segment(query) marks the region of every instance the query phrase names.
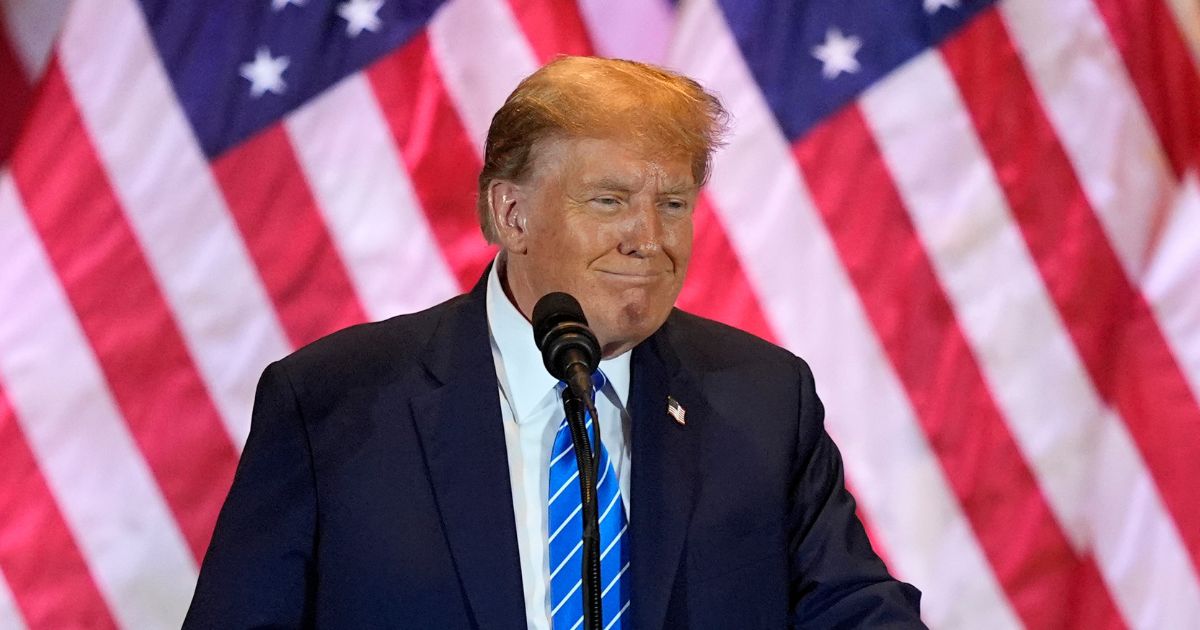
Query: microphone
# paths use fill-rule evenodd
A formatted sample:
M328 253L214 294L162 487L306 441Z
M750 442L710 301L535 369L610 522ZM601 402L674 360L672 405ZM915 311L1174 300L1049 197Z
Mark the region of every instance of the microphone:
M544 365L550 374L559 380L566 382L572 393L586 401L591 401L591 375L598 367L601 354L598 340L588 326L587 320L579 303L573 296L562 292L553 292L542 297L535 305L532 316L533 331L536 345L542 353Z
M589 328L581 306L573 296L559 291L543 296L535 305L531 316L536 346L542 353L544 365L550 374L568 385L562 399L579 472L582 526L582 544L581 573L585 630L600 630L603 626L601 562L596 482L601 449L599 419L592 401L592 386L591 375L598 367L601 354L598 340ZM586 427L586 415L590 411L595 441L594 452Z

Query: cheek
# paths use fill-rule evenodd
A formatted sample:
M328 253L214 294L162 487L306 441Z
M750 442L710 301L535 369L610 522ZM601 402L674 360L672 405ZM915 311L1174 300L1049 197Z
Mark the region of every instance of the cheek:
M693 240L693 225L690 217L678 221L667 229L664 238L664 245L667 253L675 263L677 269L680 273L685 270L691 255Z

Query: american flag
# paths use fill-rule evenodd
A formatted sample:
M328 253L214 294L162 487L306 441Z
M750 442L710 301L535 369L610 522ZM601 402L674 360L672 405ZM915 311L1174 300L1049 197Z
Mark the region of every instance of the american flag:
M0 628L178 627L245 437L256 378L267 363L338 327L426 307L470 287L494 253L480 237L473 211L475 180L490 116L520 79L559 53L615 55L659 63L691 75L724 97L735 126L697 209L694 258L680 306L774 340L811 361L864 523L895 575L922 588L924 618L935 628L1193 627L1200 616L1200 6L1196 0L578 0L137 0L0 0L0 535Z

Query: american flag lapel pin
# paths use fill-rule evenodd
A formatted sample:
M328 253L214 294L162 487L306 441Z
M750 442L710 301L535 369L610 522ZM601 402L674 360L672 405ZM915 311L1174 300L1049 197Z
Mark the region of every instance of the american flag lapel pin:
M685 417L686 412L683 406L671 396L667 396L667 413L673 418L675 422L681 426L687 425Z

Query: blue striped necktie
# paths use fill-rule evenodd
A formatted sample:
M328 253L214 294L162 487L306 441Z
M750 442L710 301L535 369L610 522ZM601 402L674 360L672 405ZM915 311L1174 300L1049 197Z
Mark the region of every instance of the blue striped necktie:
M559 426L552 449L549 476L548 514L551 614L554 630L577 630L583 626L582 555L582 505L578 477L579 471L566 419ZM603 616L605 629L619 630L630 602L628 569L627 520L621 496L618 476L606 448L602 448L598 467L597 504L599 511ZM596 392L601 392L606 378L598 370L593 377ZM594 424L589 413L586 426L595 445ZM560 395L566 384L560 383L558 388Z

